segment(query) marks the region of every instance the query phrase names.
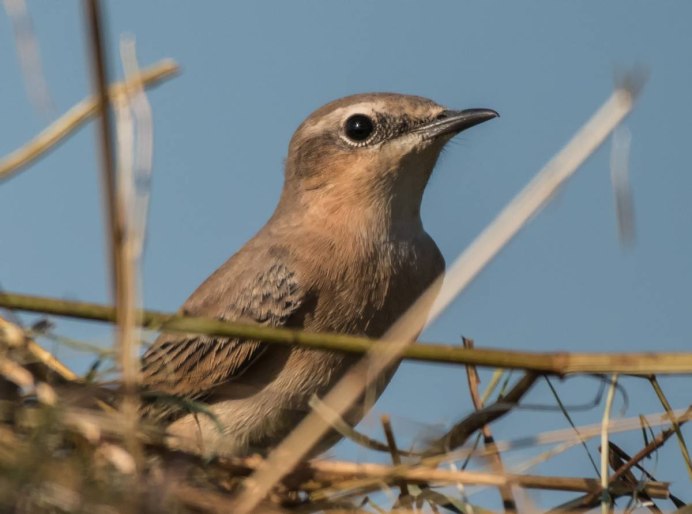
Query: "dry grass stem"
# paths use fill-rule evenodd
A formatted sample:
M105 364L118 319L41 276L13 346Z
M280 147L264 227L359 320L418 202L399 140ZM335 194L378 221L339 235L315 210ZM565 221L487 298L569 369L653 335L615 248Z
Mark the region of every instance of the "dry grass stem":
M98 113L98 103L96 97L89 97L79 102L25 145L0 160L0 181L10 178L53 148L87 121ZM173 61L169 59L160 62L142 71L141 76L135 79L147 87L152 87L178 74L179 66ZM128 86L129 82L120 82L110 86L109 97L118 98Z
M113 126L107 75L108 70L106 44L103 28L103 16L99 0L85 0L85 14L90 41L89 45L92 71L94 79L99 116L99 142L101 157L103 202L106 208L107 245L111 272L111 285L116 310L118 363L123 377L123 386L126 393L122 399L121 410L131 429L126 435L127 447L137 461L141 459L141 450L135 434L138 421L138 403L136 397L136 386L139 362L133 350L136 298L136 267L129 242L130 228L127 222L127 200L122 194L116 159L116 133ZM131 140L131 125L126 122L120 124L120 142ZM131 145L125 144L121 152L126 164L129 159L127 154L132 152ZM129 95L126 89L125 98Z
M381 418L381 422L389 450L393 465L397 466L401 464L401 458L391 424L390 417L384 414ZM406 498L410 495L407 483L404 481L399 481L397 485L399 486L402 498Z
M356 463L340 461L313 461L308 465L313 474L313 479L328 481L338 476L341 479L375 479L393 483L402 479L412 483L452 484L461 483L468 485L494 486L513 485L529 489L559 490L577 492L586 492L599 491L601 487L600 480L577 477L554 477L535 475L500 474L470 471L452 471L421 466L412 467L406 466L391 466L369 463ZM666 498L668 494L667 485L663 483L648 483L645 490L656 498ZM614 484L613 491L622 492L622 487Z
M481 428L482 433L490 464L492 471L497 474L504 474L505 470L500 453L497 450L489 423L485 423ZM480 380L475 366L467 365L466 368L469 391L475 411L481 411L484 407L478 388ZM516 502L513 496L511 486L505 485L498 487L505 511L516 512ZM463 338L463 342L464 348L471 349L474 347L474 341L467 338Z
M602 514L608 514L611 507L612 500L606 492L608 489L609 460L608 459L608 430L613 401L618 377L615 373L611 378L603 414L601 434L601 461L600 480L603 496L601 499L601 508Z
M8 380L21 388L29 389L34 387L34 382L32 374L22 366L10 360L4 358L0 358L0 374L4 379Z
M137 60L134 37L121 37L120 45L122 62L125 73L125 94L120 96L126 99L127 112L122 112L123 116L129 121L131 129L125 133L136 137L129 139L132 148L128 154L124 154L122 158L127 158L127 166L123 166L120 181L121 192L127 203L129 234L128 245L132 247L131 252L137 261L141 260L145 241L149 203L149 186L151 181L153 158L153 118L151 106L147 98L140 68Z
M7 348L20 350L24 354L20 360L31 366L33 374L37 375L42 380L54 381L56 378L64 381L71 382L79 380L78 376L42 347L31 338L27 336L22 328L0 316L0 344Z
M679 374L692 373L692 356L691 352L620 353L519 352L505 349L497 350L484 348L464 349L454 344L409 344L403 351L401 358L425 362L464 364L495 368L518 369L544 374L566 375L576 373L602 374L615 372L630 375ZM266 327L253 324L228 322L212 319L145 310L137 313L137 321L145 328L158 331L182 333L194 333L250 339L258 339L268 343L301 346L308 348L351 353L365 353L376 347L376 340L340 334L313 333L281 328ZM89 320L111 322L116 321L114 308L98 304L0 292L0 307Z

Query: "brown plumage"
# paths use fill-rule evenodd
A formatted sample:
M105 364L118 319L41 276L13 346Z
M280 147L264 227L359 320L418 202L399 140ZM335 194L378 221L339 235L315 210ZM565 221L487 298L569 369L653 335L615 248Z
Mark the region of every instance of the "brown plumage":
M422 227L419 203L442 146L456 133L498 115L490 110L449 111L425 98L393 94L366 94L342 98L319 109L303 122L292 138L286 163L284 188L276 211L260 232L207 279L182 306L185 313L278 326L379 337L444 270L444 261L436 245ZM267 345L260 342L202 336L164 334L143 357L142 382L155 398L162 393L206 402L213 416L192 413L171 401L154 401L145 408L145 414L166 421L174 445L205 453L221 452L241 455L257 451L262 452L279 442L308 411L311 395L323 395L356 358L341 354ZM360 408L347 416L354 424L364 415ZM339 438L331 437L315 450L321 450ZM387 376L377 393L385 387Z

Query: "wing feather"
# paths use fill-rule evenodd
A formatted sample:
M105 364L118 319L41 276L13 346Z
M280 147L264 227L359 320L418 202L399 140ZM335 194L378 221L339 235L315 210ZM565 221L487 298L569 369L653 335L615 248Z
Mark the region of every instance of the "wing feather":
M159 393L197 400L202 399L216 387L229 381L243 373L266 349L266 345L259 341L201 335L181 334L162 334L142 358L142 384L148 392ZM245 280L240 280L241 287L214 295L214 303L210 305L207 294L214 286L214 280L220 280L228 289L228 276L211 277L184 305L183 309L187 314L211 316L228 321L240 320L250 321L269 326L284 326L303 304L304 292L301 288L295 275L287 265L275 260L261 272ZM144 414L155 412L157 417L162 415L159 409L145 406ZM165 416L170 417L172 412L165 412Z

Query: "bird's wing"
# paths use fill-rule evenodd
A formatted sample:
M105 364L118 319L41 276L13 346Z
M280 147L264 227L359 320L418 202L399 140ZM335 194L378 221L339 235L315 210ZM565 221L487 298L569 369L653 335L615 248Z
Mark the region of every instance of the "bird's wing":
M192 399L201 399L214 388L243 373L267 347L259 341L190 334L162 334L144 355L142 361L142 383L146 390ZM183 310L189 314L215 317L219 319L232 321L237 320L250 321L269 326L284 326L303 304L304 293L295 275L284 263L273 262L254 276L244 275L241 280L231 281L220 275L218 282L213 275L184 305ZM217 288L215 282L223 285Z

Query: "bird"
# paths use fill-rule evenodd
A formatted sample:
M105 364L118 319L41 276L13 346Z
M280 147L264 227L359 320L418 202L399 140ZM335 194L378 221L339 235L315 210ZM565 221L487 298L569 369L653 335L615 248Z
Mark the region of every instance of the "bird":
M439 248L423 227L420 211L423 194L444 145L457 134L500 115L492 109L451 110L423 97L393 93L366 93L344 97L318 108L302 122L291 138L285 163L283 188L275 211L257 234L206 279L181 306L182 314L318 332L340 333L379 338L445 270L445 262ZM141 381L147 400L142 415L164 425L171 446L197 454L244 456L271 451L310 411L310 398L323 396L356 360L357 356L334 352L267 344L262 341L189 334L162 334L142 356ZM316 445L311 455L322 453L341 438L334 431ZM363 401L344 416L347 422L355 424L366 414ZM393 368L376 385L375 395L379 397L394 372ZM204 404L204 409L190 408L189 404Z

